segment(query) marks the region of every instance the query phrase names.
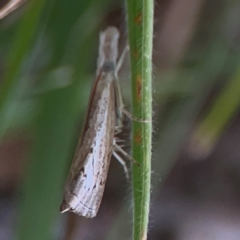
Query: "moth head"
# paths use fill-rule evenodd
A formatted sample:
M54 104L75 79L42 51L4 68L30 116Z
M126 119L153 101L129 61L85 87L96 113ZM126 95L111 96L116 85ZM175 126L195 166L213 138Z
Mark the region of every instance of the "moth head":
M99 52L98 65L98 69L101 68L105 72L113 71L115 68L116 63L118 55L118 49L119 31L114 27L109 27L102 32L101 31L100 36Z

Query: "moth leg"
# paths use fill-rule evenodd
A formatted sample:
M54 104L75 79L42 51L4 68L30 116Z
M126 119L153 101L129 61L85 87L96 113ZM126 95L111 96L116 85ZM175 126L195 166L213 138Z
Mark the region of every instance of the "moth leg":
M114 157L119 161L119 163L123 166L124 170L124 171L126 175L127 180L129 180L129 174L127 166L124 160L114 151L113 152Z
M121 90L117 76L118 75L115 75L114 82L115 99L116 101L115 100L116 111L116 115L117 125L120 130L123 126L123 113L122 109L124 108L124 104L123 102Z
M118 61L115 71L115 75L118 75L118 72L122 66L124 61L124 59L126 55L129 50L129 46L127 45L126 45Z
M116 135L122 132L122 127L124 126L115 126L115 135Z
M124 108L122 108L122 112L132 120L138 122L145 123L149 123L152 121L148 120L145 120L134 117L131 113Z
M123 99L122 101L122 96L118 80L118 72L120 69L124 61L124 59L126 55L129 50L129 46L127 45L126 45L118 61L114 75L115 75L115 88L116 94L117 110L119 118L119 125L123 126L122 125L122 121L123 119L122 112L132 120L143 123L147 123L151 122L150 120L146 120L137 118L135 117L129 112L124 108Z
M151 122L150 120L146 120L137 118L135 117L129 112L124 108L124 104L123 102L122 95L118 79L118 72L120 69L124 61L124 59L126 55L129 50L129 46L127 45L126 45L118 61L116 68L114 72L115 82L114 86L115 90L116 100L116 105L118 120L117 118L118 124L121 128L123 125L122 120L123 122L123 113L127 116L132 120L143 123L147 123Z
M121 152L125 157L132 161L137 165L139 166L139 163L125 151L119 146L115 143L114 145L114 149L117 151Z
M117 121L117 125L119 125L119 127L123 127L123 114L122 110L124 107L121 90L118 79L118 73L123 64L124 60L124 59L126 55L129 50L129 46L127 45L126 45L117 63L114 73L114 86L116 101L116 105Z

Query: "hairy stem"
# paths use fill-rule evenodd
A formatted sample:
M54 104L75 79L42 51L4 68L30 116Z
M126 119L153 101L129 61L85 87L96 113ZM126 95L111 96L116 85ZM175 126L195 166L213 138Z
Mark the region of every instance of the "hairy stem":
M141 167L133 166L133 183L134 213L133 240L143 239L147 239L147 234L149 214L151 178L151 161L152 127L152 76L152 50L153 28L153 0L127 0L128 25L130 49L132 80L132 95L133 113L135 117L145 120L149 120L148 123L133 121L133 131L132 129L133 139L132 146L133 152L133 156L139 163Z

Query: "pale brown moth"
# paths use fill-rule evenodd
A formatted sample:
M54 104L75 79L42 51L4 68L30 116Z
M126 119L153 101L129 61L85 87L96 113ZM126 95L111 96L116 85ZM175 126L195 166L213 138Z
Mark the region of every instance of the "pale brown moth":
M117 74L125 54L123 53L117 66L118 49L119 31L114 27L108 27L106 30L100 33L99 57L98 59L96 79L93 86L90 98L87 115L83 132L78 144L65 188L64 198L60 208L61 212L71 211L81 216L92 218L96 216L102 199L111 158L113 154L123 166L128 177L128 171L124 160L118 155L117 151L121 153L128 158L134 160L118 145L118 141L115 136L122 130L123 113L129 116L130 114L124 109L119 84L118 86Z

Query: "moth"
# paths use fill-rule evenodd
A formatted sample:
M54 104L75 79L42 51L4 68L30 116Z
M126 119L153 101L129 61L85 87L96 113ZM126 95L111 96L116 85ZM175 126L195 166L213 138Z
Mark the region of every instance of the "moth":
M123 114L130 115L124 108L120 88L118 83L117 74L127 49L125 49L117 65L119 32L115 27L108 27L106 30L100 33L99 56L97 66L96 78L92 88L89 103L88 110L83 131L76 150L74 158L66 184L63 201L60 207L60 212L64 212L69 211L88 218L92 218L96 216L103 196L106 181L111 158L113 154L123 166L127 175L128 171L124 161L117 152L121 152L125 156L132 159L119 145L116 136L122 129Z

